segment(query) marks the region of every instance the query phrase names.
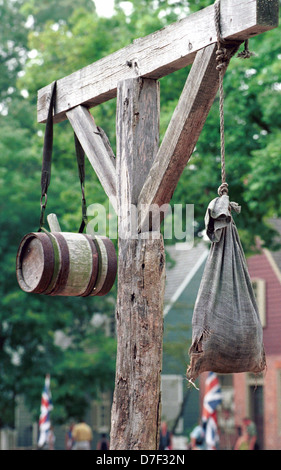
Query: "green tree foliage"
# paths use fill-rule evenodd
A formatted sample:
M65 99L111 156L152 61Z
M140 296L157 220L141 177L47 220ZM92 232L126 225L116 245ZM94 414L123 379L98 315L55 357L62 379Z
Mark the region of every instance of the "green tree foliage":
M255 238L260 236L265 246L274 248L273 236L274 232L267 221L271 217L280 217L280 180L281 158L278 154L280 119L280 33L279 28L250 39L250 49L255 53L250 59L232 58L224 79L224 94L226 165L227 181L229 185L229 193L231 200L238 202L242 208L241 214L236 219L245 251L250 252L255 249ZM184 171L179 184L174 194L173 201L195 203L195 215L199 233L204 227L204 214L209 201L217 196L217 189L220 184L220 165L219 107L217 96L190 161Z
M116 0L116 10L111 18L98 17L92 0L64 1L2 0L0 4L1 19L0 56L0 215L1 227L0 250L0 342L1 402L0 407L1 425L13 424L13 402L18 394L24 394L27 402L34 413L38 415L44 373L50 372L55 406L53 415L60 423L72 415L79 415L84 410L89 396L95 396L98 388L113 387L115 356L115 342L91 321L95 312L113 316L116 290L104 298L60 298L31 295L21 292L16 282L15 269L16 252L22 235L38 229L40 210L40 179L44 126L36 121L36 102L38 89L95 61L127 45L136 38L149 34L187 14L214 3L208 0L177 1L173 0L131 0L129 13L125 13L123 2ZM250 47L256 54L249 60L233 58L225 76L226 167L231 199L242 205L242 212L236 222L247 251L253 246L255 236L259 234L269 247L273 233L267 228L267 218L280 215L280 154L279 150L281 97L280 72L280 35L277 29L250 40ZM198 232L202 231L205 211L209 201L215 197L220 181L220 154L218 101L216 99L191 159L183 173L171 203L194 204ZM55 212L64 231L77 231L81 221L80 189L74 147L73 132L69 123L65 121L55 126L52 174L48 195L47 212ZM160 131L163 136L187 77L189 67L160 79L161 89L161 114ZM105 131L115 149L115 99L92 109L96 121ZM94 202L108 204L105 194L90 165L86 161L86 196L88 205ZM67 348L60 347L56 340L58 331L70 341Z
M105 298L96 298L83 299L40 296L26 294L20 290L16 280L15 267L16 252L21 239L28 232L38 230L40 211L40 186L44 127L36 122L36 89L58 77L59 64L55 67L55 46L60 28L65 27L67 16L60 21L57 16L48 16L48 25L43 24L40 14L29 31L29 50L33 52L19 75L20 68L14 68L13 82L17 88L11 99L5 100L0 117L0 149L1 153L0 174L1 234L0 245L1 261L0 354L1 386L0 425L13 425L14 411L14 401L17 395L24 394L27 403L37 419L39 411L41 393L45 373L51 373L53 399L56 404L52 418L61 423L71 416L79 418L85 410L89 397L95 397L98 389L113 388L115 360L115 339L105 335L103 330L92 324L93 314L102 313L110 318L114 313L114 292ZM58 215L63 231L78 231L81 219L81 195L74 146L73 132L68 123L64 122L55 127L52 173L48 196L47 213L54 212ZM105 195L87 161L86 163L86 196L88 202L105 202ZM42 34L45 54L51 61L45 61L42 74L34 53L33 38ZM71 342L67 351L57 344L57 332L62 332ZM29 6L25 1L21 10L14 5L15 23L18 17L22 18L24 8ZM23 51L28 57L22 43L15 35L13 49ZM62 75L74 70L70 60L69 70L63 56L57 59L65 64ZM73 13L73 24L77 27L81 13L81 9ZM8 75L1 88L4 98L9 79ZM34 80L28 83L29 71L33 66ZM67 46L66 35L63 39L63 47ZM7 38L3 38L3 43L9 42L8 29ZM11 72L9 63L5 62L7 70ZM96 17L93 7L92 16ZM60 25L57 30L55 21ZM48 43L48 32L51 37Z
M0 412L3 423L12 425L11 395L25 394L27 402L35 412L39 412L38 397L40 397L44 374L51 371L54 399L62 393L55 385L64 383L64 391L69 387L78 403L72 410L71 415L79 413L88 396L96 394L98 377L99 385L112 387L113 379L115 341L108 337L101 340L101 334L90 324L93 314L99 312L113 314L113 303L106 299L76 299L39 296L26 294L18 288L15 273L15 260L17 247L24 233L38 230L40 210L40 178L42 153L35 136L33 144L33 138L23 122L19 122L9 113L1 126L0 135L1 164L0 171L1 209L0 213L1 225L0 251L1 255L1 317L0 328L1 408ZM62 173L53 168L50 189L50 209L61 217L63 227L77 232L80 222L80 198L78 177L76 172L65 169ZM54 343L56 331L61 330L73 341L71 346L66 353ZM54 410L54 417L60 420L67 417L66 410L70 411L70 404L62 400L62 405ZM82 353L91 347L92 341L92 349L99 345L99 350L96 354ZM104 369L104 359L107 366L105 369L108 373L97 375L98 371ZM72 377L76 374L82 378L72 383ZM29 109L28 102L25 102L25 111ZM71 361L65 357L71 353ZM63 216L68 210L70 215ZM18 103L18 111L22 103ZM103 352L106 356L103 360Z
M78 6L84 8L90 12L95 11L95 7L94 3L90 0L79 0L78 5L70 0L61 0L59 3L55 0L48 0L39 2L34 0L29 0L27 1L22 1L21 11L24 16L28 18L32 17L31 26L33 30L40 31L44 29L45 25L49 23L56 24L68 23L69 19Z
M0 101L2 109L11 103L11 96L15 93L17 74L22 70L27 54L27 36L28 34L26 26L25 28L26 19L20 11L21 2L17 0L13 2L6 0L2 0L0 4L0 21L1 25L0 54Z

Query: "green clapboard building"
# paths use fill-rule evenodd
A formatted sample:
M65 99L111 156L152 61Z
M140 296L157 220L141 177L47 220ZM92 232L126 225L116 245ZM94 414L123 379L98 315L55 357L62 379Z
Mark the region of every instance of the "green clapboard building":
M166 421L174 436L183 436L189 440L190 431L197 425L199 418L199 392L187 382L185 375L189 360L188 350L190 346L192 333L192 314L204 268L208 253L208 244L200 240L191 247L183 242L175 245L166 247L167 266L164 311L164 342L162 376L162 421Z

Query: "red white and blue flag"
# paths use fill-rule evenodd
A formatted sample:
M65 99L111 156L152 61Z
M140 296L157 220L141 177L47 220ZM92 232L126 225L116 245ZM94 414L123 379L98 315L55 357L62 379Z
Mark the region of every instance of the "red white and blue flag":
M217 376L214 372L209 372L205 384L205 393L203 401L202 421L204 425L205 431L205 440L207 449L211 450L215 450L219 441L218 429L217 424L217 409L218 405L222 402L222 396L220 384Z
M39 423L39 434L38 447L40 448L44 446L48 441L48 436L51 426L50 416L50 412L53 408L50 387L50 376L48 373L45 378L45 382L43 390L41 399L41 403Z

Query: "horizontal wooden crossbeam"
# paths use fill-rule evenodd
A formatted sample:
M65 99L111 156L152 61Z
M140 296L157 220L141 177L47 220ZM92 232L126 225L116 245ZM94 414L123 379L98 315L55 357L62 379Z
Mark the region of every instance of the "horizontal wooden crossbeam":
M66 113L72 108L81 105L91 108L116 96L118 82L125 79L139 77L158 79L192 63L198 50L212 44L217 41L214 17L214 4L195 13L148 36L136 40L128 46L72 74L57 81L57 88L56 109L54 117L54 123L66 119ZM223 38L230 40L244 40L278 26L278 0L221 0L221 33ZM51 84L38 91L37 114L38 122L46 122L50 98Z

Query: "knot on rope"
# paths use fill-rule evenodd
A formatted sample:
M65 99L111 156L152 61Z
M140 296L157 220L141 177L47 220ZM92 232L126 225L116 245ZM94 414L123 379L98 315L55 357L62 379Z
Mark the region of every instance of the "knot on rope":
M244 50L238 53L237 56L237 57L245 59L251 58L250 57L255 55L254 53L249 50L249 41L247 38L244 43Z
M218 189L218 195L221 196L225 194L227 195L228 193L228 184L225 182L221 184Z
M221 47L217 49L216 54L216 58L217 64L216 69L220 71L226 67L228 60L227 49L225 48L221 48Z

